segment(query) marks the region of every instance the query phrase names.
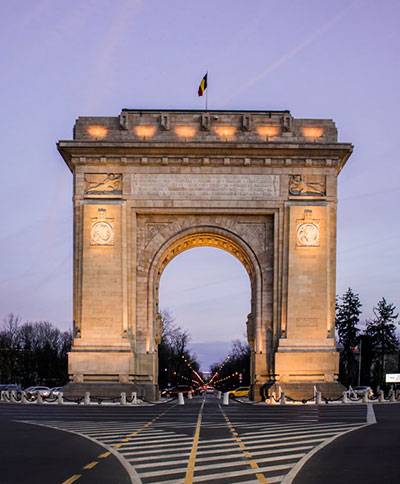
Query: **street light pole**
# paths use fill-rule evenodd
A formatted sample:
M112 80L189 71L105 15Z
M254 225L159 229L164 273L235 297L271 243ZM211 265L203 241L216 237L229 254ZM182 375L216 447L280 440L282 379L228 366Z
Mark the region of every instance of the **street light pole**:
M359 350L359 354L358 371L358 386L362 385L361 384L361 369L362 351L362 339L360 338Z

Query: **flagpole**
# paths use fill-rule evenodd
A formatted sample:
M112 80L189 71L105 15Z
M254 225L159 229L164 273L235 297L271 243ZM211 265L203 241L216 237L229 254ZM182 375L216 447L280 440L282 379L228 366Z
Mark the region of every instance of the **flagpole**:
M207 112L208 108L208 68L206 73L207 77L207 86L206 90L205 105L205 109Z

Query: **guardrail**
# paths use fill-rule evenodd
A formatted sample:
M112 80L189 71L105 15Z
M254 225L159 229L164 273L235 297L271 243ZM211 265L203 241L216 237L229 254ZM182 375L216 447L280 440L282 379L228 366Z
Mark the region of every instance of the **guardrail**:
M359 396L351 391L344 391L340 397L336 398L328 398L323 396L321 392L316 391L314 396L309 399L294 399L288 396L282 391L278 395L273 394L263 402L252 402L243 400L232 396L228 397L228 392L223 394L224 397L223 404L228 405L230 400L246 405L265 404L275 405L298 404L312 404L321 405L340 402L344 404L369 403L393 403L400 402L400 391L390 391L386 398L383 391L381 391L375 396L369 396L367 391L362 395Z
M85 392L84 396L70 397L66 397L61 392L56 395L45 396L38 392L33 394L23 391L16 391L0 391L0 402L22 404L56 404L61 405L65 404L88 405L96 404L100 405L105 404L111 404L123 406L139 406L145 404L158 405L168 403L176 399L174 397L167 400L154 401L148 400L143 397L138 397L136 392L132 392L129 396L124 392L121 393L119 397L95 396L91 396L90 392Z

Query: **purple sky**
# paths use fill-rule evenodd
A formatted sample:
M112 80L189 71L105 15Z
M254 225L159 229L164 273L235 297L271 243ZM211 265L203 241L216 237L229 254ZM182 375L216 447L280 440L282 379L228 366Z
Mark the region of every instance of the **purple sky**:
M315 0L234 2L230 1L98 0L72 1L27 0L0 3L0 42L1 158L2 170L0 194L2 225L0 236L0 318L12 311L27 319L49 319L66 328L71 320L72 221L71 216L72 177L55 149L56 140L71 138L73 122L78 115L118 115L122 108L201 108L204 102L195 95L204 70L209 69L209 107L229 109L290 109L295 117L334 118L342 141L354 142L355 152L340 177L340 203L338 215L338 294L350 286L360 293L367 317L381 295L400 306L399 222L400 170L399 154L400 49L400 3L396 0L335 1ZM175 311L178 320L196 335L195 342L240 336L248 305L248 284L243 271L229 255L217 256L208 249L182 255L167 268L162 284L162 304ZM208 309L208 324L219 331L198 331ZM236 311L233 316L231 302L234 298ZM181 287L181 294L172 291Z

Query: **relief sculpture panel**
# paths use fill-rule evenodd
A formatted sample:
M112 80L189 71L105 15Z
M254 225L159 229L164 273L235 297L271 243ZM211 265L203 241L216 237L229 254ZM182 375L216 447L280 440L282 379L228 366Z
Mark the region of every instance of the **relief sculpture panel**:
M94 174L85 174L85 196L120 196L122 193L122 175L113 173L103 174Z
M316 196L318 197L326 195L326 177L323 175L290 175L289 180L289 195L294 196Z

